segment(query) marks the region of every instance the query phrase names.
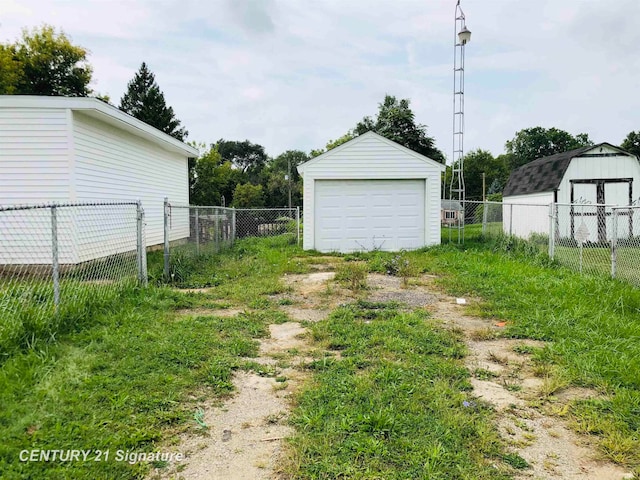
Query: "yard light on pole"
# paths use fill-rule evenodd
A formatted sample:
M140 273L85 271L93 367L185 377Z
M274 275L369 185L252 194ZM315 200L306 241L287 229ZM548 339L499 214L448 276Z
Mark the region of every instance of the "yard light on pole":
M458 37L459 41L462 45L466 45L470 40L471 36L471 32L468 30L466 26L462 26L464 27L458 32Z
M458 234L458 243L464 243L465 201L464 162L464 66L465 45L470 42L471 32L466 26L466 18L460 6L460 0L456 3L455 15L454 44L454 78L453 101L453 152L451 168L451 179L449 197L452 202L458 202L461 208L461 214L457 216L456 223ZM451 228L449 234L451 242Z

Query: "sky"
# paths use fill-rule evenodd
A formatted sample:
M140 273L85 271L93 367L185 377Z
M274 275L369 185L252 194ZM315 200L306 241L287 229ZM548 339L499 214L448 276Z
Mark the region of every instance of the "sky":
M448 158L452 156L454 0L214 0L202 1L136 0L0 0L0 42L14 41L23 29L48 24L63 29L73 42L90 50L89 61L94 69L92 88L118 105L128 83L144 60L153 72L167 102L190 133L188 139L209 144L220 139L249 141L263 145L271 157L293 148L309 152L344 134L366 115L374 116L385 94L410 99L417 123L423 124ZM481 148L498 155L518 130L536 126L561 128L573 134L587 132L593 141L620 144L629 131L640 130L640 28L640 1L631 0L461 0L471 38L465 54L465 151Z

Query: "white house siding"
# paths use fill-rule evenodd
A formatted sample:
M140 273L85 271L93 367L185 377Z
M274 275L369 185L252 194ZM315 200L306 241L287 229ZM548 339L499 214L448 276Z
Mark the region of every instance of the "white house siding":
M141 200L145 211L145 233L147 246L163 243L163 200L166 196L174 204L188 204L188 175L187 160L185 156L167 151L148 141L82 113L74 112L73 119L75 163L74 172L77 202L106 201L130 201ZM116 253L113 248L135 247L135 216L135 207L102 207L98 209L88 209L83 217L89 223L84 225L83 234L79 240L82 246L82 259L96 257L96 251L105 252L105 248L114 245L106 254ZM189 236L188 210L173 209L171 220L170 240L177 240ZM124 230L125 225L130 227Z
M0 205L33 204L68 201L70 189L67 114L66 109L4 108L0 110ZM46 264L51 262L51 211L46 209L0 212L0 235L2 239L0 251L0 264ZM75 250L70 246L73 240L72 225L68 217L59 212L58 219L60 234L58 239L61 262L70 263L76 260Z
M528 238L533 234L549 234L550 221L549 216L549 206L553 201L553 192L543 192L534 194L505 197L503 199L503 229L504 233L514 235L523 238Z
M356 180L379 179L383 180L404 179L425 179L425 245L440 244L440 200L442 167L435 162L427 162L416 154L376 135L365 135L323 154L323 158L314 159L303 166L303 190L304 214L303 247L307 249L315 248L314 212L315 180Z

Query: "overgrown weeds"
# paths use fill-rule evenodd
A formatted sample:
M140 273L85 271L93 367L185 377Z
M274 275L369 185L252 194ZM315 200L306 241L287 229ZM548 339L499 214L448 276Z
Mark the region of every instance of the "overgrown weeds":
M367 280L367 276L369 269L366 262L346 262L339 265L336 271L334 279L355 293L368 288Z
M291 259L303 253L287 241L276 239L262 241L252 240L238 242L237 247L216 256L202 257L181 276L182 285L195 284L218 285L211 290L198 293L183 293L167 287L133 288L121 291L108 302L96 296L96 307L77 309L77 321L61 326L48 340L32 344L35 348L13 350L0 367L0 470L2 478L81 479L110 478L143 478L150 465L143 463L132 464L114 461L115 451L149 452L168 449L166 440L187 429L204 430L196 415L201 400L227 396L233 391L232 376L235 369L265 369L259 364L245 360L257 354L257 339L268 334L267 324L287 321L286 316L271 306L270 294L284 289L278 278L285 272L298 272L305 267ZM111 460L99 462L21 462L20 450L77 449L111 451ZM209 308L220 304L221 299L225 305L262 305L261 310L230 317L194 314L184 316L184 308ZM162 254L152 253L150 265L153 275L161 272ZM39 332L30 326L29 335Z
M337 308L327 320L311 326L313 339L326 348L341 351L341 359L316 360L311 366L315 377L298 398L298 405L293 414L293 422L297 429L291 444L290 461L286 471L290 478L481 478L494 479L507 478L508 467L501 460L504 454L497 432L491 425L492 412L485 405L468 402L470 386L467 372L458 360L464 353L464 343L452 333L430 327L423 312L408 313L399 311L396 305L360 303Z

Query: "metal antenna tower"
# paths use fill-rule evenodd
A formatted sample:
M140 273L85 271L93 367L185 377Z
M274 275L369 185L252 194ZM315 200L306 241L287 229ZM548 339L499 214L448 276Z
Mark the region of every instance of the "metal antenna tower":
M458 243L464 243L465 205L464 158L464 64L465 46L470 40L471 33L466 26L466 19L458 0L456 5L455 14L454 49L454 78L453 101L453 153L451 169L451 179L449 197L451 203L450 208L455 211L455 224L458 235ZM458 203L462 211L457 211L456 207ZM451 227L448 233L451 241Z

